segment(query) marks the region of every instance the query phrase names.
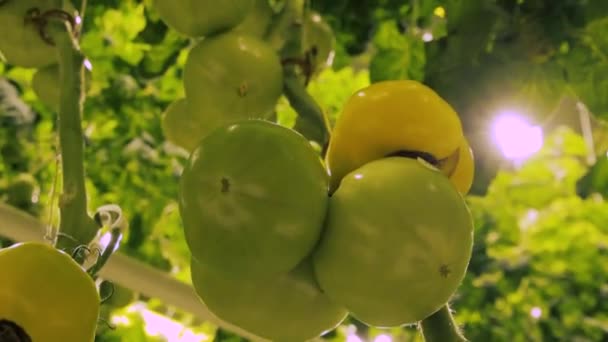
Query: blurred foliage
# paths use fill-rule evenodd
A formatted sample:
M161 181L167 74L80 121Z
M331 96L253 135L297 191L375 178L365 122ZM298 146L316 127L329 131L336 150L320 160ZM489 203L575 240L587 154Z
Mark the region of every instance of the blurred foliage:
M562 129L553 134L547 141L543 150L517 169L500 171L484 197L470 196L468 200L476 222L475 250L467 276L454 302L458 321L463 323L466 336L473 341L499 340L532 341L603 341L608 338L608 230L608 204L600 197L580 198L577 194L577 182L587 171L585 160L586 149L582 138L568 129Z
M471 341L608 341L608 206L602 199L608 191L608 163L605 156L608 139L605 119L608 112L608 0L376 0L309 0L310 7L321 13L334 30L337 42L333 69L323 71L307 88L333 123L346 99L356 90L372 82L388 79L417 79L433 87L457 109L477 157L475 192L468 200L476 221L476 243L469 273L453 302L457 317ZM160 114L170 102L183 96L182 71L191 41L163 25L148 0L89 0L81 46L93 66L84 113L87 178L91 209L107 203L119 203L130 222L121 251L188 282L188 251L185 244L176 205L177 181L188 154L165 140L160 125ZM57 169L56 114L36 97L30 85L34 71L0 63L0 199L47 220L54 208ZM527 163L513 167L499 156L486 133L496 110L514 107L550 132L545 148ZM106 306L104 316L115 329L100 328L99 341L156 341L146 334L141 311ZM386 330L370 329L352 319L324 338L336 342L355 332L370 342L377 335L390 332L394 341L420 341L415 327ZM186 315L150 300L148 307L176 320L200 327L217 341L241 341L238 337L203 324ZM593 140L599 161L589 169L585 162L589 150L583 142L577 104L583 104L592 112ZM276 109L278 122L292 128L296 114L282 98ZM111 313L123 317L118 325L111 322Z

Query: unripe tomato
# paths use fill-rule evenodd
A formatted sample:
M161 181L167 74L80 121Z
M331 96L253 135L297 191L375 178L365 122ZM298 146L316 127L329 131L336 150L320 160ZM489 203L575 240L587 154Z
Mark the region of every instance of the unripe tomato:
M184 70L184 83L186 95L191 109L192 122L202 128L201 137L212 130L229 122L250 118L267 118L274 109L276 103L282 92L282 67L278 56L266 42L251 36L231 32L204 39L190 51Z
M0 332L6 333L10 329L15 336L19 330L33 341L64 342L93 342L97 323L100 302L95 285L91 277L67 254L39 241L17 244L0 250L0 268L2 277L0 283Z
M268 0L254 0L253 8L245 18L233 31L253 36L257 38L263 38L267 32L273 17L274 12Z
M193 260L191 266L192 282L197 293L205 305L218 317L261 337L280 342L306 341L334 328L347 316L346 310L330 300L319 288L315 281L311 263L307 260L288 273L260 279L238 278L231 278L207 268Z
M160 17L166 24L182 34L192 37L201 37L231 29L239 24L252 9L253 0L223 0L219 1L209 0L153 0L153 5L158 12Z
M335 191L344 175L373 160L382 158L400 151L425 152L437 159L443 159L457 151L463 139L463 134L460 119L452 107L428 87L418 82L409 80L399 80L395 81L384 81L373 84L355 93L347 102L337 120L328 149L326 162L330 172L331 191Z
M61 9L62 0L10 0L0 4L0 52L10 64L23 67L41 67L52 63L57 60L55 47L41 39L40 31L37 26L30 22L26 21L28 11L33 8L37 8L42 12L52 9Z
M356 318L370 325L385 327L414 323L427 317L445 304L460 284L465 274L472 251L473 225L471 216L463 198L442 173L424 162L409 158L393 157L373 161L348 174L330 200L327 221L321 241L313 256L316 277L320 286L329 297L346 307Z
M60 69L58 64L52 64L39 68L34 74L32 80L32 88L37 97L45 104L55 111L59 110L61 91ZM85 68L85 73L84 86L85 90L88 90L90 85L91 71Z
M193 151L181 177L180 192L180 209L187 243L194 258L205 265L235 276L249 275L262 277L286 272L294 267L312 250L320 235L327 207L328 176L319 157L305 138L293 130L262 120L246 120L216 130L203 139L198 147Z
M40 68L37 70L32 79L32 86L33 90L40 100L54 110L58 110L60 101L60 93L61 87L59 86L60 82L59 67L56 63L48 66Z
M333 62L334 54L335 39L331 27L325 22L320 14L311 10L305 17L303 29L303 45L306 51L313 52L311 55L313 68L313 74L321 71L327 67L331 66Z
M193 114L191 113L186 99L182 98L174 101L166 108L162 116L161 123L163 132L166 138L173 143L191 152L198 144L202 137L204 129L197 121L193 119Z

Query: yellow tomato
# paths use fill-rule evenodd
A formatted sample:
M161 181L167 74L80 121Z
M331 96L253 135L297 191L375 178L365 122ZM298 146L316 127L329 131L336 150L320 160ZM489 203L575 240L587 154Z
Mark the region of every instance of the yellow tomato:
M8 340L58 342L92 342L94 339L99 311L100 300L93 280L69 255L49 245L39 242L18 243L8 248L0 249L0 268L1 272L0 289L0 332L9 336Z
M403 151L424 153L438 160L445 159L457 151L464 137L460 119L452 107L430 88L416 81L408 80L398 80L396 81L384 81L373 84L355 93L346 103L333 131L326 159L331 176L331 192L335 191L345 175L369 162Z

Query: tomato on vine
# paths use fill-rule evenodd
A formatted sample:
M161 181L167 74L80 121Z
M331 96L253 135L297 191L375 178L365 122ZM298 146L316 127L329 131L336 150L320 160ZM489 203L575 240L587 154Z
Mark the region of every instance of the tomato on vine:
M253 8L245 18L238 26L234 28L234 31L260 38L264 38L273 19L274 11L268 0L254 0Z
M43 38L45 33L41 31L40 26L35 24L31 19L35 13L42 13L49 10L58 9L62 8L62 0L8 0L0 3L0 47L0 52L9 63L18 66L31 68L45 66L53 63L57 61L55 47Z
M331 66L333 62L334 54L335 38L332 29L318 12L311 11L306 14L304 19L303 32L303 41L302 43L305 50L309 55L313 75L318 73L324 69Z
M232 121L253 118L267 118L271 115L283 89L283 71L278 55L267 43L255 37L234 32L229 32L204 39L189 52L184 71L184 84L186 96L190 107L190 122L200 128L197 138L201 138L214 129Z
M220 1L206 0L153 0L153 6L157 10L160 17L166 24L182 34L192 37L199 37L206 36L228 30L238 25L252 9L253 0L224 0Z
M402 152L426 155L437 161L447 158L457 152L464 138L459 116L449 104L430 88L416 81L407 80L377 82L357 92L348 100L336 122L328 150L326 160L331 176L331 190L335 190L345 175L371 161ZM452 164L446 172L448 176L456 166Z
M329 297L345 306L356 318L370 325L384 327L415 323L427 317L446 304L463 279L472 253L473 225L471 215L463 198L444 175L425 162L409 158L391 157L373 161L348 174L330 200L324 233L313 257L316 276L320 286Z
M188 151L192 151L196 147L203 135L201 132L205 130L203 126L202 128L197 120L192 120L192 115L186 98L182 98L176 100L167 106L161 117L161 126L164 134L167 139L174 144L183 148Z
M228 277L221 272L214 271L193 260L191 266L192 282L197 293L205 305L218 317L262 337L278 342L299 341L306 341L334 328L342 322L347 315L347 311L327 297L319 288L314 278L312 266L309 260L306 260L290 272L270 277L257 279Z
M68 255L47 244L39 242L18 243L0 250L0 317L0 332L12 342L16 336L18 341L81 342L93 342L99 313L100 300L93 279Z
M328 176L318 155L304 137L290 129L264 120L245 120L216 129L202 140L197 148L193 151L181 177L179 203L187 243L194 259L206 266L233 276L263 277L289 271L309 254L317 242L322 228L327 206Z

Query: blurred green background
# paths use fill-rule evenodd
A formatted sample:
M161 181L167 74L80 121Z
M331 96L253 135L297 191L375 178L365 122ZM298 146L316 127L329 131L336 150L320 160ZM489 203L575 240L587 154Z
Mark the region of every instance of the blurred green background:
M608 205L603 199L608 190L608 130L604 121L608 114L608 0L356 0L312 0L307 3L331 25L337 42L333 67L321 72L307 89L334 121L347 98L356 90L372 82L389 79L416 79L432 87L458 111L476 158L475 184L467 199L475 219L475 248L467 276L452 302L456 317L470 341L608 341ZM176 201L178 177L188 154L166 141L160 126L160 116L167 104L183 95L182 72L190 41L163 24L148 1L122 0L89 1L81 47L92 64L84 115L88 188L92 208L107 203L119 203L129 220L129 230L120 251L189 282L189 254L183 239ZM57 168L56 115L31 90L34 71L0 63L0 195L2 200L47 220ZM104 304L104 318L108 324L100 324L98 341L240 341L244 340L154 299L122 288L123 299ZM330 341L421 341L415 326L388 330L370 329L351 318L323 338ZM276 109L279 122L290 127L296 114L282 98ZM154 327L168 319L175 324L168 331L156 331ZM498 124L507 117L512 126ZM279 8L282 1L270 1Z

